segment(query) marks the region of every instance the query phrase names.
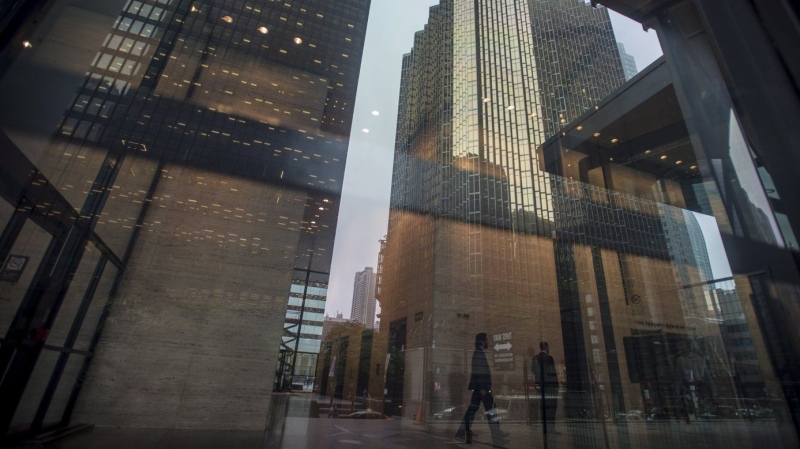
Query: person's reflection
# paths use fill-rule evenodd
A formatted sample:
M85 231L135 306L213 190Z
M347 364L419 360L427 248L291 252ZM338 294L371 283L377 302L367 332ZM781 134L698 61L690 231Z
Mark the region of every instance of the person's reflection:
M689 413L693 413L696 419L700 412L699 407L700 402L706 400L715 401L716 395L716 387L705 357L697 353L696 343L685 340L680 343L681 353L675 360L676 377L683 404L683 412L685 420L690 422Z
M491 390L491 374L485 352L488 347L488 341L486 333L478 333L475 338L475 349L473 353L471 374L468 389L472 391L471 400L460 427L454 437L459 440L463 440L467 443L472 443L473 434L469 427L482 402L486 413L494 445L503 445L508 434L499 430L499 418L494 410L494 401Z
M540 353L532 357L531 366L531 373L535 378L536 389L539 394L539 416L543 425L543 433L549 433L558 434L554 427L555 418L557 407L558 390L559 386L558 377L553 357L549 355L549 346L547 342L540 342ZM531 415L534 416L533 409Z

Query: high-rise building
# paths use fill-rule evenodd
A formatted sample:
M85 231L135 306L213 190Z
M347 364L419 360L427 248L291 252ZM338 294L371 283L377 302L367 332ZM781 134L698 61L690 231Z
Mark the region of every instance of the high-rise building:
M25 224L10 235L14 253L31 256L30 266L14 284L3 284L2 316L11 330L2 345L3 395L0 428L35 432L48 425L73 419L108 426L237 429L263 429L276 369L277 386L313 377L319 348L336 223L370 0L225 1L197 0L127 0L73 2L55 0L44 11L32 10L35 26L28 55L5 67L0 86L3 159L33 174L48 197L5 196L12 206L0 219ZM15 342L29 337L33 328L49 346L14 352ZM45 222L35 217L41 207L54 211ZM31 195L22 178L9 185ZM24 103L25 109L4 106Z
M601 399L609 410L624 411L636 406L643 388L667 399L672 393L641 372L648 366L669 366L674 355L651 355L653 344L681 348L692 329L703 335L695 345L704 354L723 343L719 330L704 319L714 314L712 287L688 288L711 280L710 265L698 219L686 209L686 193L698 179L689 162L658 159L676 144L657 146L647 150L659 165L628 154L638 141L620 143L618 136L590 127L592 115L638 86L624 85L623 68L606 9L575 0L475 2L444 0L432 9L426 29L416 34L413 51L404 57L388 235L381 251L381 341L386 340L387 373L382 383L395 413L426 407L431 414L458 402L466 386L453 379L469 368L466 350L477 332L488 332L493 348L491 366L505 380L496 390L512 401L510 392L526 382L526 357L538 352L539 342L547 341L564 388L564 417L575 417ZM609 386L604 399L587 392L599 378ZM512 30L503 22L508 16L525 17ZM413 376L421 369L432 374L425 382ZM649 70L661 76L666 70L662 62ZM431 393L420 390L420 385L441 385ZM615 134L622 129L597 118ZM669 330L655 338L652 327Z
M367 267L362 271L355 273L351 315L351 320L362 324L368 329L372 329L375 321L376 299L376 284L377 278L372 267Z
M620 42L617 42L618 47L621 60L623 68L625 79L629 80L635 76L638 72L635 59L631 54L626 53L624 45Z
M403 60L390 216L381 277L381 331L389 333L389 352L403 358L405 372L424 365L424 359L435 346L436 381L448 386L431 397L431 412L460 396L460 386L445 379L464 369L459 348L473 339L476 324L525 341L548 337L554 354L563 361L564 349L557 301L530 303L530 298L557 298L553 240L557 215L550 176L541 169L535 148L620 86L625 79L607 11L576 0L540 1L482 1L444 0L430 10L429 24L415 36L413 49ZM407 391L394 373L388 373L387 390L395 404L419 395L419 391ZM543 326L524 325L522 316L531 315L530 307L536 307L535 316L544 317ZM415 330L422 323L441 323L449 323ZM519 17L514 27L508 27L507 17ZM414 322L403 320L410 310L414 313ZM404 410L416 410L416 404L407 404Z

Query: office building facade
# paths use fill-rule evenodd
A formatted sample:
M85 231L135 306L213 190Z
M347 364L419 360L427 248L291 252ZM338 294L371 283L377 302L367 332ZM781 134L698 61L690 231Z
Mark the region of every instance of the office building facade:
M373 328L375 320L376 292L376 284L377 276L372 267L367 267L362 271L355 273L351 316L351 320L360 323L369 329Z
M625 50L624 44L618 42L617 44L619 49L620 57L623 67L624 74L627 81L634 77L638 72L635 59L632 55L628 54Z
M77 421L104 426L229 429L263 429L271 394L286 374L313 376L321 331L343 174L369 5L369 0L274 2L154 0L102 2L55 1L20 10L21 32L34 43L3 69L3 152L9 162L3 206L4 261L10 254L28 262L26 270L4 285L3 321L8 330L3 344L2 429L31 434Z

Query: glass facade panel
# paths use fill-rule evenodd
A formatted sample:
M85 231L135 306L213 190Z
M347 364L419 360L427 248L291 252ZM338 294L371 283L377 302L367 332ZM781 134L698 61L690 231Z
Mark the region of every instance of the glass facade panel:
M21 0L0 6L0 375L0 447L45 446L67 434L63 447L189 447L201 443L216 447L436 447L474 443L506 448L797 447L800 442L800 279L798 157L793 130L800 119L800 60L796 53L798 10L787 3L740 0L412 0L401 2L358 0Z

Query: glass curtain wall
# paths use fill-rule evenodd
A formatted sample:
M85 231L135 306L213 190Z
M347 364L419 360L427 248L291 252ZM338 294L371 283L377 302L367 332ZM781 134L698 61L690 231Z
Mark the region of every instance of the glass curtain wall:
M378 57L366 52L377 28L391 40L387 2L363 0L24 0L0 8L0 347L0 427L2 445L47 444L63 432L62 447L101 447L110 439L125 447L175 447L199 441L220 447L438 447L472 443L511 448L797 447L800 442L800 247L800 201L793 177L800 166L792 131L800 117L797 9L748 1L538 0L430 0L417 32L401 38L412 46L378 71L365 70ZM342 317L352 304L336 283L353 279L338 262L368 251L370 234L348 239L348 226L372 220L361 195L348 196L344 181L369 191L373 167L352 156L362 150L389 166L374 251L376 316ZM611 18L621 15L657 36L662 54L635 74ZM365 118L392 115L369 108L371 93L355 95L377 77L397 111L388 128L389 147L363 144Z

